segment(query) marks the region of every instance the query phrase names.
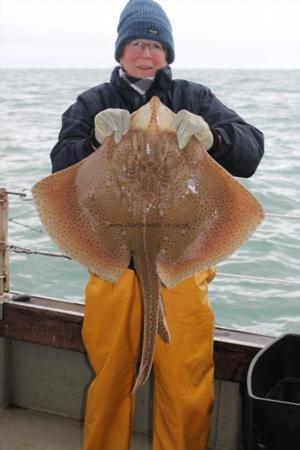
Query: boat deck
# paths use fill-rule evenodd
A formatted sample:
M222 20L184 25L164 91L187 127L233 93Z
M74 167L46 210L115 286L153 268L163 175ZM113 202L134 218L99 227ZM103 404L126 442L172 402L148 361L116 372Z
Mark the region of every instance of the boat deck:
M8 408L4 409L0 409L0 450L82 450L82 432L83 422L79 420L67 418L55 415L19 408ZM130 450L150 450L151 444L149 437L147 435L134 432Z
M89 363L81 337L83 314L83 305L47 298L31 296L29 301L25 303L9 294L0 296L0 450L78 450L82 448L82 427L88 387L95 375ZM242 403L247 372L250 362L258 351L275 338L239 331L216 328L214 348L216 398L213 411L212 424L208 448L212 450L240 450L242 433L241 420ZM151 378L137 394L131 450L151 450L152 419L152 407L153 379Z

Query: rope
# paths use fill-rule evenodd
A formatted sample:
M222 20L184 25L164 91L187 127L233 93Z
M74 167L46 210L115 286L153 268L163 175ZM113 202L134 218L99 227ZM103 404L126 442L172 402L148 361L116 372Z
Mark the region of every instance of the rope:
M7 191L6 190L7 194L21 197L22 200L25 201L32 201L33 199L31 194L31 190L27 188L24 188L21 192L11 191Z
M266 216L269 217L279 218L283 218L298 220L300 221L300 216L289 215L283 214L267 213L266 212Z
M259 277L254 276L250 276L234 274L229 273L217 272L217 275L223 277L234 278L243 279L251 281L266 282L281 284L286 284L300 286L300 282L295 281L291 281L277 278Z
M291 286L300 286L300 282L287 280L276 278L261 277L241 275L221 272L218 272L217 275L221 277L230 278L242 279L252 281L264 282L280 284L287 284ZM71 260L73 259L67 256L67 255L45 251L41 251L35 250L30 249L14 245L6 245L12 252L19 253L23 253L29 255L40 255L54 257L59 257Z
M68 256L63 254L52 252L45 251L35 250L14 245L9 244L5 244L6 248L15 253L23 253L29 255L39 255L55 257L59 257L64 258L69 260L73 259Z
M241 275L235 274L230 273L218 272L218 276L227 278L231 278L242 279L252 281L273 283L282 284L287 284L291 286L300 286L300 282L287 280L276 278L261 277ZM17 253L23 253L29 255L38 255L64 258L69 260L73 259L63 254L45 251L38 250L34 250L14 245L4 244L6 248L9 248L12 252ZM21 197L25 201L31 201L33 200L30 189L25 188L20 192L11 191L7 191L8 195L13 195ZM286 214L266 213L266 217L275 218L280 218L294 220L300 220L300 216ZM9 221L16 224L37 232L43 233L43 231L20 222L16 221L13 219L9 219Z
M10 219L8 219L8 221L23 227L27 229L29 229L36 232L43 234L43 230L35 228L21 222L17 221L12 218Z

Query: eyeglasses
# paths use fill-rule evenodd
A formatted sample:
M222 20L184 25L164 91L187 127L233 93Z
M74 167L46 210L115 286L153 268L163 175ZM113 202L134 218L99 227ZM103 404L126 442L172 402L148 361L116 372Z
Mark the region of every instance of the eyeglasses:
M164 52L165 50L164 46L161 43L157 42L146 43L146 42L139 40L135 40L127 42L127 45L131 48L140 51L144 51L145 48L148 48L150 52L155 54L156 53Z

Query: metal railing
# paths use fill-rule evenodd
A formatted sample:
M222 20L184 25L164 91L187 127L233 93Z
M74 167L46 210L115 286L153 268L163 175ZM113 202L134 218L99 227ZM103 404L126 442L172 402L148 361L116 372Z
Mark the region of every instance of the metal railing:
M28 248L13 244L8 242L8 223L10 222L39 233L43 233L43 230L8 217L8 210L9 206L8 199L8 195L21 197L22 201L32 201L31 191L28 189L24 189L19 192L13 191L9 191L4 188L0 188L0 295L4 292L9 292L9 252L20 253L28 255L38 255L58 258L62 258L70 260L73 259L68 256L61 253L51 252L45 250ZM218 272L218 277L241 279L252 281L273 283L280 284L287 284L291 286L300 286L300 281L294 281L277 278L252 276L228 273L222 272ZM276 218L281 218L300 221L300 216L294 215L267 213L265 217Z

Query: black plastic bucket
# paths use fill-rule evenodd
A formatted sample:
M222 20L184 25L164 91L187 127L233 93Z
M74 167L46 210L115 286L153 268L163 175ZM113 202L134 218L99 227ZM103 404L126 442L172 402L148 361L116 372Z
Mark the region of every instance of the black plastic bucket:
M246 450L300 450L300 335L288 334L279 338L259 352L251 363L248 373L247 382L248 396L246 434Z

